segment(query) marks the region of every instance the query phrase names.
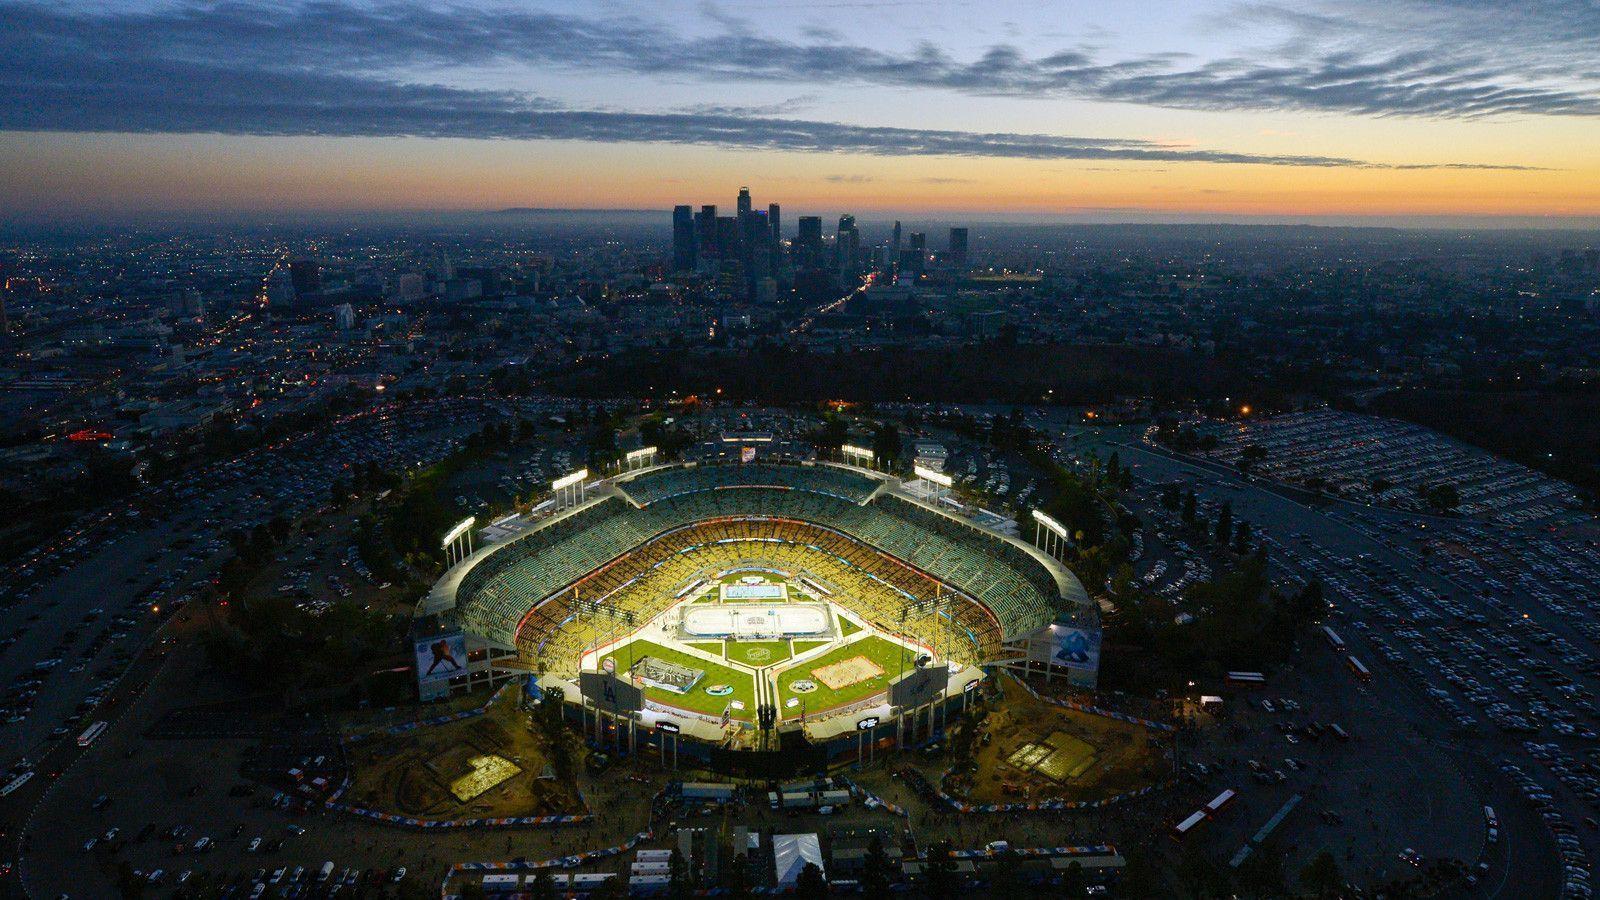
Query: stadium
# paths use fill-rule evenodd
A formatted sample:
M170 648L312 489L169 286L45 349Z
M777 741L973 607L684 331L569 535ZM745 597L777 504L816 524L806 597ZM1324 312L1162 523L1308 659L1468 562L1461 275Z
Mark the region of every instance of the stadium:
M1002 668L1092 689L1098 668L1098 613L1078 580L1051 555L1009 532L976 524L959 504L877 471L830 463L752 462L655 466L576 486L564 508L458 558L417 607L418 688L424 700L520 677L536 692L560 687L574 721L628 744L664 748L668 734L675 754L819 747L830 759L933 738L948 712L987 676Z

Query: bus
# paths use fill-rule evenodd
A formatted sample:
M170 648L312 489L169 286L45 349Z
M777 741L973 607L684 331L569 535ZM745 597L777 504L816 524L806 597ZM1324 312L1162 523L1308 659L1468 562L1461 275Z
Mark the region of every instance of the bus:
M1349 741L1349 734L1337 723L1332 723L1327 726L1327 730L1331 732L1339 741Z
M1172 834L1175 839L1180 840L1185 838L1207 818L1204 810L1198 810L1174 826Z
M1237 795L1235 789L1225 789L1204 807L1204 812L1208 815L1214 815L1228 806L1235 800Z
M1344 652L1346 649L1346 645L1343 639L1329 626L1323 626L1322 631L1330 646L1337 652Z
M1358 680L1365 682L1370 681L1371 677L1370 670L1358 659L1352 655L1348 655L1346 659L1348 667Z
M104 721L97 721L91 725L82 733L77 737L77 742L80 747L88 747L102 735L108 729L108 723Z
M30 769L22 772L10 780L2 787L0 787L0 797L8 796L19 789L34 777L34 771Z
M1266 682L1265 676L1261 672L1239 671L1227 672L1226 679L1229 684L1244 686L1263 686Z

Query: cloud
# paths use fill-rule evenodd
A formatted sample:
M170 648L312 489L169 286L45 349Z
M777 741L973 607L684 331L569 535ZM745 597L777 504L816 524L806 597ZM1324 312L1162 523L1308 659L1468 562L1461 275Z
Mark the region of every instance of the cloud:
M1073 51L1033 61L998 46L970 65L955 64L933 46L905 58L862 48L781 44L751 34L711 51L643 26L614 23L602 27L571 17L501 8L491 10L405 3L350 6L327 0L283 8L246 2L188 3L141 12L70 9L0 0L0 129L20 130L422 137L681 144L810 153L1209 163L1362 168L1524 168L1466 163L1386 165L1346 157L1246 153L1134 140L871 126L793 118L773 113L808 101L806 97L771 107L706 106L670 112L574 109L526 91L455 83L416 74L522 59L630 67L672 74L720 66L728 73L778 72L794 67L827 81L854 70L859 76L977 90L1060 78L1095 67ZM1124 82L1152 77L1140 63L1117 64ZM1263 79L1234 70L1226 78L1242 84ZM1351 62L1341 83L1349 84L1359 66ZM1172 96L1187 95L1169 83Z
M62 7L20 0L0 0L0 44L13 56L5 71L44 53L59 58L200 65L221 58L242 69L353 75L402 81L433 71L441 83L486 69L547 68L723 83L731 80L804 84L863 84L1015 97L1070 97L1192 109L1313 110L1384 116L1473 117L1514 114L1600 116L1600 79L1593 50L1600 38L1600 8L1590 0L1531 0L1515 4L1476 0L1324 0L1311 6L1261 2L1230 8L1226 21L1233 32L1241 21L1271 31L1273 46L1229 52L1198 62L1182 54L1148 54L1106 61L1088 44L1031 56L1008 44L994 44L965 59L927 42L904 51L848 42L828 33L802 31L795 39L762 34L755 23L706 5L703 11L718 33L691 37L649 22L532 10L513 5L430 4L411 0L304 0L268 4L259 0L183 1L141 12Z
M875 176L856 174L834 174L825 176L824 175L823 180L830 183L841 184L862 184L871 183L877 181Z

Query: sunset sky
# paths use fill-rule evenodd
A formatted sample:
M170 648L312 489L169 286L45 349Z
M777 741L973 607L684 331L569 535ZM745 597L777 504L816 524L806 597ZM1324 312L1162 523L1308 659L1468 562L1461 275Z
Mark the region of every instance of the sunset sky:
M47 3L0 1L0 216L66 218L178 213L494 209L512 206L657 209L676 203L729 202L740 184L793 210L1058 216L1077 219L1293 219L1425 221L1432 217L1593 225L1600 217L1600 5L1592 0L1310 0L1306 2L984 2L850 0L702 3L290 0L275 3L102 0Z

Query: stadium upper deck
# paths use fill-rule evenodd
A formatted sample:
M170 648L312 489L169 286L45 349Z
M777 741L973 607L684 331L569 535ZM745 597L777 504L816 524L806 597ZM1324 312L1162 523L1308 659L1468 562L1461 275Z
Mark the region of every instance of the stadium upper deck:
M515 644L517 625L533 607L596 569L671 530L709 519L765 517L795 519L831 529L908 563L987 608L1000 624L1005 641L1023 637L1063 618L1093 620L1093 608L1079 580L1058 563L1027 543L980 528L902 493L896 480L863 470L825 464L775 464L663 466L604 484L601 496L508 541L480 549L447 572L418 607L419 614L447 614L465 630L509 647Z

